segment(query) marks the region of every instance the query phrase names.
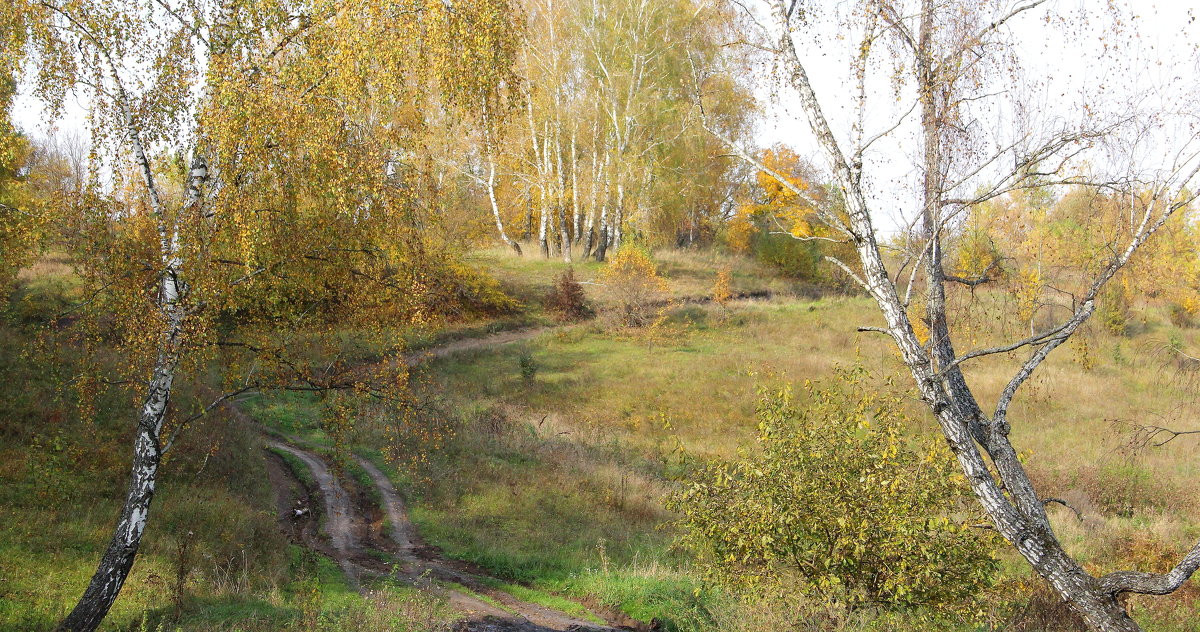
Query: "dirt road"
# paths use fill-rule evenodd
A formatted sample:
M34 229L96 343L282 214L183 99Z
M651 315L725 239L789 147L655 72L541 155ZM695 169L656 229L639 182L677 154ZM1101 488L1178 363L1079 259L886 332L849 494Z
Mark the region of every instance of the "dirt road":
M336 560L356 588L360 580L385 573L405 582L439 594L464 615L458 629L473 632L555 632L578 631L615 632L622 629L575 618L553 609L521 600L489 586L495 582L478 570L445 558L434 548L423 545L408 516L403 499L387 477L369 461L357 459L378 491L384 513L391 526L386 543L361 541L362 525L366 523L362 508L355 505L351 496L337 480L324 460L315 453L284 441L270 440L267 445L293 455L309 469L319 489L325 512L322 530L330 545L324 551ZM393 555L396 570L388 571L370 563L363 544Z

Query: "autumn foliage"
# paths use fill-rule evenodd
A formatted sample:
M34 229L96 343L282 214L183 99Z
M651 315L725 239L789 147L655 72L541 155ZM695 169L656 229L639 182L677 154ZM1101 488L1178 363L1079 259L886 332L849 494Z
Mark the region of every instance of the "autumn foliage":
M1051 315L1084 290L1081 283L1092 276L1113 257L1114 245L1125 241L1135 228L1134 219L1149 199L1119 197L1079 186L1056 197L1043 190L1016 193L978 204L954 235L951 274L961 279L1003 288L1010 299L1009 312L1026 332L1041 330ZM1194 254L1200 250L1200 230L1196 229L1194 209L1182 208L1098 297L1097 324L1116 336L1128 334L1132 309L1139 303L1162 304L1176 322L1187 324L1200 310L1200 263Z
M602 276L608 298L615 305L614 312L616 323L622 327L647 327L664 320L667 306L667 285L657 271L657 267L647 251L635 246L625 246L611 259Z
M968 510L973 500L949 451L938 442L911 443L905 435L910 422L902 412L902 397L868 387L869 374L863 369L842 370L836 381L803 386L807 401L797 402L790 386L763 391L758 411L757 447L735 459L711 463L698 470L668 502L678 513L683 542L698 553L706 575L737 590L794 596L817 595L849 605L879 604L922 605L957 611L969 606L987 584L997 565L991 536L969 526L978 519Z
M839 212L839 202L823 182L823 178L809 162L786 146L779 145L761 152L758 159L770 172L762 170L756 172L753 184L727 225L725 236L728 247L735 252L746 253L792 277L828 285L843 286L840 271L824 264L825 256L833 255L848 259L848 248L823 220L822 215Z

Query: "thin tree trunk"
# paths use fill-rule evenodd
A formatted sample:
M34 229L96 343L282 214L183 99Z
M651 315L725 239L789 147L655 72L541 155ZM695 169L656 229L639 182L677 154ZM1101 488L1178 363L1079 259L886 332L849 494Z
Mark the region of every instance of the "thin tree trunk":
M495 162L493 157L489 154L489 174L487 182L487 189L491 206L496 224L501 240L514 250L518 256L524 256L519 243L509 237L506 233L495 193Z
M609 243L609 230L608 225L607 200L605 200L600 207L600 213L598 234L595 249L595 260L599 262L605 261Z
M59 630L70 632L91 632L98 627L113 605L134 563L145 528L155 491L158 467L162 456L161 433L169 403L180 355L180 341L186 311L181 302L185 287L180 277L182 265L179 255L180 249L178 227L169 227L163 201L159 194L150 164L126 101L123 89L119 89L118 102L124 115L135 155L158 223L163 269L159 283L159 304L164 320L151 377L138 419L131 468L131 477L125 500L112 537L91 580L76 605L59 626ZM193 213L200 200L200 188L207 177L207 168L199 157L192 164L183 209L174 221L178 222L186 213Z
M605 158L603 169L596 158L596 147L593 147L592 159L593 167L592 171L591 194L589 201L590 206L586 231L586 244L583 256L586 260L591 255L596 243L596 220L602 206L600 197L601 191L601 174L606 173L608 162L608 151L604 152Z
M533 237L533 226L534 222L533 217L534 213L533 212L532 189L527 187L525 196L526 206L526 219L523 240L527 242Z
M944 348L928 352L918 340L880 254L873 223L856 174L835 139L792 43L786 4L781 0L771 4L784 66L819 143L832 162L834 174L845 195L848 217L862 269L858 278L878 304L887 324L886 332L894 339L924 401L930 406L971 487L997 529L1085 620L1091 629L1102 632L1133 632L1139 629L1116 598L1123 588L1105 586L1105 581L1093 577L1065 552L1050 528L1041 503L1016 459L1008 459L1013 447L1007 441L1006 421L998 413L984 433L983 418L969 390L950 374L943 367ZM927 0L923 5L920 49L926 50L932 34L932 8ZM937 155L926 136L926 169L937 170ZM928 271L933 281L940 281L935 250ZM999 482L980 451L981 446L988 451L1000 478ZM936 308L934 325L940 327L944 311L944 301ZM926 194L937 187L935 176L926 174ZM1181 568L1194 571L1200 552L1197 546L1196 560L1185 560ZM935 124L928 101L922 123ZM927 233L932 248L937 248L937 235ZM1057 344L1048 342L1038 353L1047 353ZM1081 312L1075 316L1077 326L1089 314ZM931 100L934 96L925 92L921 98ZM939 300L935 289L931 298ZM1064 340L1074 329L1061 336Z
M622 240L622 228L624 217L623 213L625 201L625 193L623 180L618 174L617 181L617 196L612 221L612 247L615 251L620 249Z
M544 258L550 258L551 254L548 240L547 239L547 223L549 212L548 206L545 200L545 193L543 192L542 197L542 201L540 217L539 242L541 252Z
M565 185L566 175L563 171L561 128L561 123L555 130L555 164L556 168L555 179L557 190L557 201L556 201L559 232L560 253L564 262L571 263L571 246L568 221L565 215Z
M161 457L160 435L171 393L175 371L179 361L178 350L183 321L182 310L177 306L169 306L151 381L137 424L130 484L114 534L86 590L70 614L61 622L59 629L66 632L90 632L97 629L115 601L133 565L145 527L155 490L157 472ZM163 296L174 291L174 276L166 273L161 288Z
M610 185L608 168L610 154L606 152L605 161L605 167L603 176L604 182L603 188L604 194L600 207L599 230L595 252L595 260L601 262L605 261L609 244L610 235L608 224L608 209L610 198L608 193Z
M582 239L582 231L583 221L581 211L581 206L579 202L577 169L578 167L576 137L576 131L573 125L571 140L570 164L571 178L571 195L573 211L573 241L578 244Z

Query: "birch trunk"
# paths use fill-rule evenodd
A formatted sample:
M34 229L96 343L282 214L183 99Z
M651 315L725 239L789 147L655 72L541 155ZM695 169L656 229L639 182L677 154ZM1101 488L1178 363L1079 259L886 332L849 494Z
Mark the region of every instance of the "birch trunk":
M887 322L886 333L894 339L922 397L934 414L971 487L997 529L1094 630L1104 632L1132 632L1140 629L1117 600L1122 591L1146 592L1172 589L1200 565L1200 545L1168 575L1114 573L1103 578L1094 578L1066 553L1051 529L1042 504L1007 439L1007 422L1003 417L1003 400L995 418L987 421L956 365L945 319L944 276L940 260L941 161L932 65L918 67L921 88L925 173L924 186L924 229L930 250L927 267L932 347L927 351L917 339L896 288L885 267L867 205L857 175L831 131L792 42L786 3L780 0L771 4L786 78L796 90L815 136L833 166L835 179L845 195L851 235L862 267L860 281L877 303ZM918 65L926 61L934 28L930 3L924 1L918 47ZM1094 301L1089 297L1061 335L1042 347L1037 354L1048 354L1094 311ZM981 446L996 467L995 475L986 463ZM1092 287L1095 292L1108 278L1097 278ZM1134 242L1123 256L1126 260L1138 244ZM1115 273L1120 261L1104 274Z
M137 425L130 483L114 535L84 593L70 614L61 623L58 629L69 632L91 632L98 627L113 605L133 565L145 527L155 490L157 472L161 457L160 435L171 393L175 372L179 359L179 338L184 320L181 307L168 303L167 317L149 387ZM159 290L165 296L177 291L174 274L167 272Z
M608 193L610 185L608 167L610 154L606 152L605 159L605 167L603 175L603 190L604 192L600 207L599 228L596 245L595 254L595 260L599 262L605 261L609 242L609 228L608 215L609 197Z
M169 404L180 355L180 345L186 311L181 301L186 288L181 278L180 248L178 227L169 225L150 164L122 89L118 95L137 162L149 195L152 211L157 219L163 266L159 288L159 305L163 318L163 327L159 335L155 362L137 423L129 486L113 535L90 582L74 608L57 628L69 632L90 632L97 629L115 602L135 560L145 528L155 491L158 469L162 455L161 432ZM207 177L207 168L198 157L191 167L183 208L175 221L188 214L200 215L194 211L200 201L200 188Z
M566 176L563 170L561 132L561 125L555 130L555 164L556 170L554 180L557 194L556 199L557 214L559 233L559 243L560 253L565 263L571 263L571 246L568 223L565 214L565 180Z
M582 228L583 222L581 212L581 207L578 197L578 181L577 172L578 164L577 155L576 132L573 127L571 138L570 152L571 194L573 213L573 239L574 243L579 243L582 239Z
M495 193L495 162L493 157L489 155L489 173L487 183L487 189L490 203L500 238L505 243L514 250L518 256L523 256L522 250L519 244L507 235L504 227L502 218Z
M614 250L619 250L622 242L622 230L624 218L625 190L623 180L618 173L617 182L617 194L612 221L612 241L611 245Z
M547 239L547 223L549 211L545 193L543 191L540 214L539 243L541 252L544 258L550 258L551 254L548 240Z

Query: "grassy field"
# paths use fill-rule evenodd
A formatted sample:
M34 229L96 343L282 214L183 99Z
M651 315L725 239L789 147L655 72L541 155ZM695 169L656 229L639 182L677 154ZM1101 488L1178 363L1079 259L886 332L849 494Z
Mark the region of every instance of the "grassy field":
M828 378L835 367L859 364L906 387L896 354L879 334L856 333L856 326L880 324L874 306L863 297L814 296L813 290L740 258L670 252L657 255L675 303L666 321L651 332L613 329L604 319L547 329L532 339L430 359L413 375L413 405L402 414L389 407L362 412L348 446L383 466L410 498L412 516L425 540L502 578L497 587L525 599L661 623L674 630L766 630L799 623L810 630L1001 629L1023 611L1027 629L1055 629L1056 606L1018 559L1008 553L978 623L933 622L921 612L846 611L820 603L743 603L700 579L676 539L663 498L698 459L734 456L755 437L758 388ZM1156 306L1145 306L1125 337L1094 329L1083 345L1062 349L1022 392L1011 412L1015 441L1043 494L1068 500L1084 517L1053 505L1051 515L1062 541L1092 569L1165 570L1200 534L1196 502L1200 495L1195 438L1183 437L1164 446L1130 451L1129 421L1194 429L1195 389L1188 364L1163 346L1200 347L1200 330L1172 325ZM107 625L128 630L147 616L151 627L175 612L173 593L184 534L194 533L178 624L183 630L437 629L448 616L443 605L401 587L381 585L369 599L349 590L331 563L289 545L276 527L260 452L248 430L216 415L187 433L168 463L140 559ZM63 383L73 370L69 354L52 366L23 354L30 323L63 304L70 277L46 274L27 278L0 336L0 387L6 389L0 413L0 629L46 629L74 602L108 536L127 474L130 395L116 390L99 403L94 419L81 419ZM524 307L516 314L397 333L413 349L508 329L552 324L541 302L565 263L484 250L468 259L493 274ZM262 424L326 446L320 397L290 393L258 396L244 405ZM1149 630L1199 630L1200 591L1195 580L1168 598L1136 598L1132 613ZM1012 335L998 321L1006 297L982 292L958 296L959 317L980 323L964 346L983 346ZM999 392L1017 358L997 356L967 368L984 402ZM708 295L719 267L731 270L734 292L772 292L772 301L738 300L726 307L681 300ZM933 438L937 429L917 401L911 401L912 436ZM585 291L602 307L610 301L604 286L585 283ZM599 264L576 265L580 280L597 281Z
M873 304L862 298L805 299L793 292L770 302L744 301L726 309L711 305L678 306L660 334L645 335L586 324L554 330L525 343L474 351L428 363L421 374L429 394L457 423L458 437L427 469L426 482L414 484L422 532L450 553L480 563L505 576L695 629L722 625L710 602L695 596L696 580L688 573L686 557L674 549L662 498L690 457L730 456L753 437L758 386L828 377L836 365L861 364L879 375L904 375L894 351L879 334L855 333L856 326L880 324ZM1024 390L1012 410L1015 442L1044 495L1064 498L1084 514L1082 522L1067 508L1052 506L1052 519L1066 546L1093 571L1127 568L1166 571L1200 536L1195 517L1200 488L1194 442L1184 438L1162 447L1129 451L1130 421L1186 427L1195 403L1194 384L1160 348L1166 340L1194 349L1199 337L1194 329L1176 327L1152 305L1137 311L1130 336L1114 336L1096 327L1086 335L1086 344L1064 348ZM1133 612L1149 630L1194 630L1200 592L1194 582L1168 598L1137 597ZM983 347L1012 334L993 321L1006 298L982 293L958 296L959 315L981 321L968 344ZM1000 622L1021 604L1020 591L1035 585L1020 559L1007 555L991 618ZM671 253L662 267L677 295L699 294L714 262ZM992 401L1015 368L1016 356L991 358L967 369L983 401ZM561 265L508 258L503 265L509 278L545 282ZM913 401L914 435L933 436L937 429L918 402ZM537 367L532 381L522 375L522 360Z

